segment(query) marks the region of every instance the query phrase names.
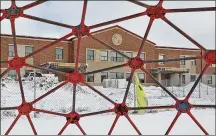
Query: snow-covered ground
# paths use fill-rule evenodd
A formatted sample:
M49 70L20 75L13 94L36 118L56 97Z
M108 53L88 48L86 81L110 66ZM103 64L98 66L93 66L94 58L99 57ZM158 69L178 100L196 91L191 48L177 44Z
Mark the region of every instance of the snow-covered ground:
M176 114L176 111L168 112L153 113L149 113L142 115L129 115L143 135L163 135L167 130L173 119ZM93 116L81 118L79 122L80 124L88 135L107 135L115 117L115 115L106 115L102 116L100 115L98 116ZM51 119L49 118L32 118L34 124L39 135L57 135L60 131L66 122L66 118L56 117ZM177 121L175 125L170 133L172 135L204 135L203 133L192 120L187 114L182 114ZM196 110L192 112L194 115L203 126L210 135L215 135L215 110ZM115 135L137 135L137 134L125 117L121 116L115 127L112 134ZM33 133L27 120L24 116L17 123L10 133L12 135L32 135ZM80 135L81 133L77 127L72 124L67 127L63 134L66 135ZM13 120L14 119L3 119L1 122L1 133L4 134L9 127Z
M176 114L176 110L147 110L145 114L141 115L131 115L131 117L140 129L143 134L164 134ZM72 90L73 86L71 84L67 84L35 104L36 108L41 109L63 113L67 113L71 112L73 91ZM76 111L81 114L86 113L99 111L113 108L112 104L85 86L77 86ZM107 114L103 116L101 115L82 118L80 122L87 134L106 134L114 119L114 114ZM21 96L18 82L10 79L6 79L1 82L1 107L19 106L21 103ZM39 113L37 118L33 118L36 128L40 134L57 134L63 126L65 122L65 119L60 117ZM202 104L215 105L215 88L209 87L203 84L199 84L190 99L191 104ZM144 87L144 90L147 94L149 106L170 105L174 104L175 102L172 98L165 94L163 90L159 87L152 86L150 87ZM200 122L207 130L211 134L215 134L215 109L200 109L194 111L195 117L197 117ZM183 115L179 119L171 134L203 134L191 120L189 116ZM38 97L60 84L53 78L46 79L36 79L36 96ZM122 101L126 89L108 88L104 88L101 86L95 86L95 88L117 103ZM12 110L10 111L1 111L1 131L4 133L11 123L17 114L17 111ZM122 117L116 128L113 132L113 134L136 134L127 121ZM12 134L32 134L29 124L25 118L21 118L16 127L13 129ZM184 87L168 87L169 90L180 99L184 98L190 90L194 83L191 83ZM24 81L23 86L26 100L30 102L34 100L34 81ZM126 104L132 107L134 106L134 87L132 83L130 88ZM64 134L80 134L77 128L75 127L72 129L67 129ZM53 129L46 129L47 126ZM199 99L199 91L201 96ZM93 126L89 124L94 123ZM183 123L187 122L186 125Z

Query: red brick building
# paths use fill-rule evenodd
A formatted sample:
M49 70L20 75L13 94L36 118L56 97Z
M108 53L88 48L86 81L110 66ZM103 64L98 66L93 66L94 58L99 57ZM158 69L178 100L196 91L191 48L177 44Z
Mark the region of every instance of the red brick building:
M196 79L205 63L204 61L196 60L187 60L185 61L179 61L160 63L151 63L145 64L146 69L150 71L162 84L171 85L175 85L186 84ZM81 41L80 55L79 59L79 63L83 64L87 64L86 72L113 66L121 64L126 63L127 60L117 53L111 50L100 43L89 37L84 36ZM93 35L105 43L109 45L122 52L130 57L135 57L140 46L143 38L119 26L114 26L91 33ZM76 37L63 41L41 52L30 58L28 58L27 63L37 66L40 66L47 63L62 62L61 64L65 64L74 63L76 54L77 43L77 39ZM144 49L141 54L141 58L145 60L153 60L173 58L188 57L193 57L201 55L201 51L197 49L182 48L170 47L163 47L156 45L156 43L147 40L144 46ZM27 36L17 36L17 41L19 56L22 57L31 53L58 39L53 38L33 37ZM85 79L89 82L91 82L94 84L101 84L102 80L106 78L127 78L130 72L130 68L125 67L92 75L88 75ZM11 35L1 34L1 61L9 60L14 56L12 43L13 43ZM210 66L206 73L203 77L203 82L212 86L215 86L215 65ZM151 83L153 82L150 77L146 76L142 71L137 71L143 83ZM24 67L21 73L23 75L31 69ZM1 71L3 71L7 68L7 64L1 64ZM10 77L15 75L14 71L10 71L8 74Z

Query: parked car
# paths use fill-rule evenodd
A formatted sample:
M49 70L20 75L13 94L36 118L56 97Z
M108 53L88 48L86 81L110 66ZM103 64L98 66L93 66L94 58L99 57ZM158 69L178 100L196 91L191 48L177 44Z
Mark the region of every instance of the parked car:
M30 73L26 73L22 79L22 81L30 81L34 79L34 77L43 77L42 73L38 72L33 73L35 72L28 72ZM34 74L35 74L35 75L34 76Z

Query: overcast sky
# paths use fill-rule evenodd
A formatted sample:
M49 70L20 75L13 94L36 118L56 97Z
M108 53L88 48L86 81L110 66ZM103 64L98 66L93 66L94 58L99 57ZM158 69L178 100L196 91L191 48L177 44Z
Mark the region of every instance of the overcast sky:
M166 14L166 17L206 48L211 49L215 49L215 11L208 12L178 13L172 13ZM91 25L102 22L110 20L145 11L147 9L126 1L89 1L88 3L86 19L86 25ZM25 11L25 13L36 16L72 25L76 25L80 24L83 2L81 1L73 1L75 2L67 1L62 2L58 1L49 1L40 5ZM194 45L184 37L168 25L158 18L153 24L152 28L148 37L148 39L154 42L159 46L191 47L192 48L197 47ZM45 37L53 37L57 38L63 36L72 30L65 28L43 23L27 19L21 18L16 19L16 31L18 35L40 36ZM119 25L143 37L149 21L149 16L143 16L138 18L111 25L109 26ZM178 8L201 7L215 7L215 1L164 1L164 8ZM10 24L9 20L3 20L1 23L1 33L7 34L11 34ZM10 8L10 1L1 1L1 9ZM18 1L17 4L19 6L23 6L33 1ZM154 1L150 2L144 2L150 4L156 4L158 1ZM94 29L93 31L98 29Z

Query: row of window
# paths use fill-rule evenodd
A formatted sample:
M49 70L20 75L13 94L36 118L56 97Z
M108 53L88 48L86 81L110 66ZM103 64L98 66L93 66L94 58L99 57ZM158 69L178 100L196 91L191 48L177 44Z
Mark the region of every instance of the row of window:
M126 77L124 77L124 73L120 72L109 72L111 73L105 72L101 72L101 81L102 83L104 79L109 79L107 78L112 79L126 79L128 82L130 75L130 73L126 73L126 75L125 75ZM138 77L139 77L141 83L144 83L145 81L145 74L143 73L138 73ZM92 75L87 75L87 82L94 82L94 74L90 74Z
M118 62L122 62L124 61L124 57L118 53L114 51L110 51L110 53L109 55L109 51L101 50L100 53L100 60L103 61L108 61L108 60L110 56L110 61ZM88 49L87 52L87 60L94 61L95 59L95 51L92 49ZM133 52L121 52L123 53L129 57L133 57ZM145 53L141 53L140 56L141 59L144 60L145 60Z
M63 48L56 48L56 59L63 59ZM13 45L9 45L8 48L8 56L10 57L14 57L15 53L14 55L14 46ZM25 46L25 56L29 55L29 54L33 53L33 49L34 51L33 46Z
M196 75L190 75L190 82L192 82L196 81ZM207 84L212 84L212 76L207 76ZM182 84L186 84L186 79L185 75L182 75Z
M165 55L163 54L159 54L159 60L161 60L165 59ZM186 64L186 60L180 60L180 65L185 65ZM196 60L190 60L191 65L195 66L196 64ZM181 54L180 58L186 58L186 56L182 56ZM159 62L159 64L164 64L164 62Z
M29 54L33 53L33 46L25 46L25 56L29 55ZM9 50L8 55L10 57L14 57L15 53L14 55L14 46L13 45L9 45L8 48L8 52Z

